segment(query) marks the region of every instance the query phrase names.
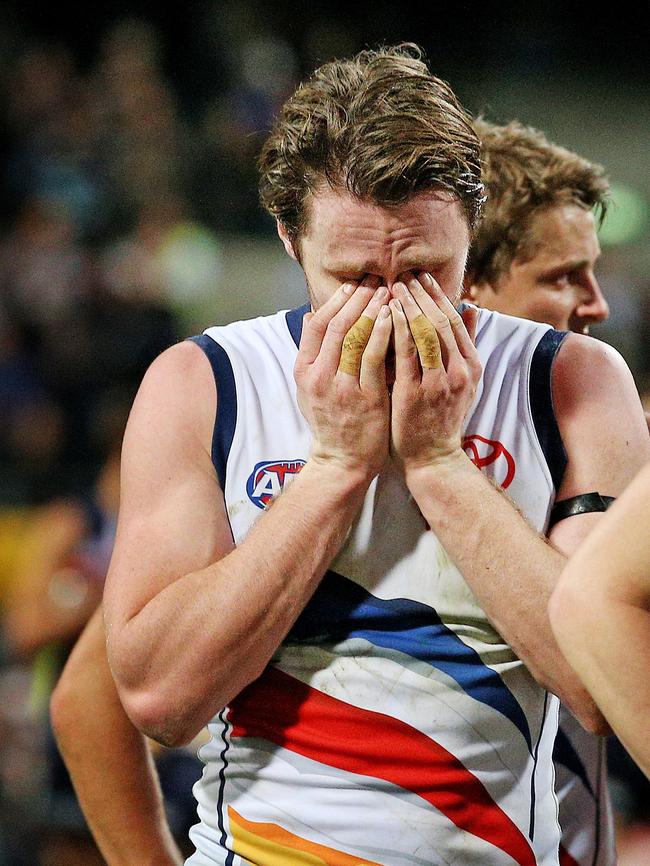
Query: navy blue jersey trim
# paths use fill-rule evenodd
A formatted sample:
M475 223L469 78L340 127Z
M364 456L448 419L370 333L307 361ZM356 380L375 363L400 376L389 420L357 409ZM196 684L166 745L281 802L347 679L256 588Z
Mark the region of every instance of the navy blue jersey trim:
M560 487L567 463L567 457L555 416L553 407L551 381L551 373L553 362L560 347L568 332L555 331L551 329L544 334L534 352L531 364L529 384L529 396L533 423L544 455L550 471L556 493Z
M293 339L297 347L299 347L302 332L303 318L304 315L311 310L311 305L307 303L299 307L288 311L285 316L288 328Z
M205 353L211 365L215 378L217 394L217 413L213 433L211 455L222 491L225 491L227 461L234 436L237 414L237 397L234 376L230 360L224 348L207 335L201 335L188 338L197 344Z
M220 844L223 849L226 850L227 834L225 826L223 810L225 782L225 773L228 763L226 756L229 748L229 742L226 737L228 725L225 719L225 709L220 712L218 717L223 725L221 736L224 747L220 756L222 764L219 773L220 784L217 805L217 821L219 829L221 832ZM234 858L232 851L229 851L224 866L232 866Z
M607 796L607 781L606 776L603 772L604 761L606 758L603 752L606 754L606 737L598 738L598 753L599 757L597 769L596 786L596 796L595 835L594 854L592 862L592 866L596 866L600 855L602 842L601 835L601 809L603 800L603 796ZM605 787L605 794L602 792Z
M569 739L561 727L559 727L554 744L553 753L553 761L563 766L571 773L580 780L592 798L596 800L596 796L589 781L585 765Z
M538 764L539 748L541 742L542 736L547 719L547 712L549 693L545 691L544 704L542 718L542 723L540 727L539 735L534 749L533 760L533 766L531 776L531 801L529 828L529 839L534 843L535 825L536 791L536 772Z

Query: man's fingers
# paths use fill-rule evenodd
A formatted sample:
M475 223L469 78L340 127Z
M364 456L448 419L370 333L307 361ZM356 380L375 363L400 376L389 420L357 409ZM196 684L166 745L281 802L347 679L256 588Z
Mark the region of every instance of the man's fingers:
M430 277L428 282L424 279L430 275L426 274L421 274L417 277L411 277L407 284L408 289L420 310L432 323L436 329L441 346L443 365L448 369L450 363L458 356L459 352L454 329L457 319L460 323L460 315L448 301L448 308L442 310L433 295L431 287L433 281Z
M408 323L417 348L421 364L424 369L437 369L443 366L440 343L436 329L426 316L422 312Z
M375 322L371 317L363 314L347 332L343 342L338 370L356 377L360 374L363 353L370 339Z
M438 308L449 321L457 347L463 357L467 359L475 354L474 340L475 336L476 321L473 321L474 333L470 334L466 326L465 317L461 315L444 293L435 279L429 273L421 273L420 278L423 286ZM467 321L472 322L471 316Z
M300 361L306 365L313 363L319 353L329 322L343 307L351 298L358 286L356 282L344 283L316 313L307 314L303 319L303 326L300 343Z
M377 291L379 279L375 277L366 277L351 296L348 302L328 322L318 355L318 364L321 371L324 375L335 375L340 361L343 344L348 332L354 325L363 313L374 321L381 305L381 290Z
M360 375L360 387L374 387L382 389L386 389L386 358L392 330L392 321L389 306L382 305L375 320L373 329L362 357Z
M349 316L350 310L344 310L339 314L342 318L344 311L348 317L346 321L337 319L332 323L338 327L346 323L346 331L337 343L334 333L328 335L324 341L321 354L328 364L335 359L339 372L359 378L363 354L371 335L374 323L382 306L388 298L388 291L386 287L377 288L378 279L368 277L361 286L360 291L374 292L365 309L359 311L358 319L350 321Z
M448 355L443 359L442 348L447 349L446 342L454 340L448 323L431 299L426 296L422 287L418 285L422 303L418 303L415 298L404 283L398 282L393 285L393 292L401 302L406 318L416 346L422 369L442 369ZM443 326L445 322L447 326L445 330Z
M420 379L420 374L418 360L418 351L411 333L405 311L400 301L394 298L390 303L393 325L395 352L395 375L397 380Z

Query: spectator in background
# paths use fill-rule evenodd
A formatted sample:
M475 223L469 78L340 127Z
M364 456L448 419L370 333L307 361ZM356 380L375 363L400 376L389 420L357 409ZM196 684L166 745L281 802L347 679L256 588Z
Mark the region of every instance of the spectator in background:
M104 580L112 548L119 495L119 450L120 430L94 487L83 496L60 498L31 510L5 599L2 626L9 670L31 665L32 671L30 695L24 706L29 718L12 724L11 716L5 720L9 733L9 750L21 741L19 728L32 729L32 749L26 752L27 764L32 765L40 755L44 762L40 776L43 790L34 805L32 819L38 831L39 856L43 863L90 864L100 861L76 803L70 782L47 725L46 709L51 691L71 646L100 602ZM16 792L5 773L8 799L17 810L20 800L20 789ZM25 831L31 832L24 819Z

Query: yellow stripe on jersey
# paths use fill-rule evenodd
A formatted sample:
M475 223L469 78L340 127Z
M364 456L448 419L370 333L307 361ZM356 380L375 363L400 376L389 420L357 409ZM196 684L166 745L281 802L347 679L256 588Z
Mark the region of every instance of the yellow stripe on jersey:
M276 824L249 821L236 812L232 807L228 807L230 829L233 839L233 849L241 857L261 866L379 866L379 864L313 842L296 835Z

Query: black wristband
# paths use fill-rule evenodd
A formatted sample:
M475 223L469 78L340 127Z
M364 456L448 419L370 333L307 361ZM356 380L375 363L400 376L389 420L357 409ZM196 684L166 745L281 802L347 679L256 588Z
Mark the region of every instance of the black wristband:
M579 514L594 512L603 512L607 510L615 498L608 496L603 496L596 492L592 492L565 499L555 503L551 511L547 532L558 522L568 517Z

